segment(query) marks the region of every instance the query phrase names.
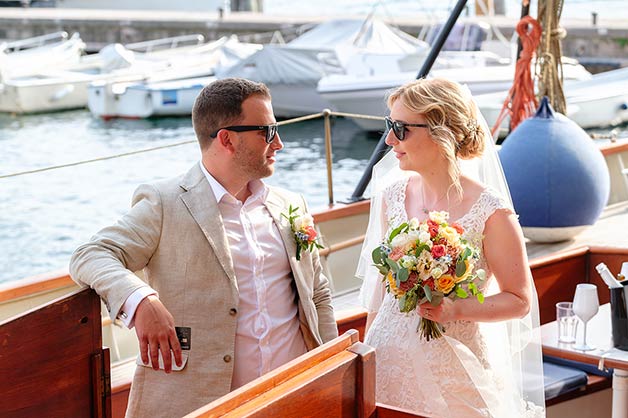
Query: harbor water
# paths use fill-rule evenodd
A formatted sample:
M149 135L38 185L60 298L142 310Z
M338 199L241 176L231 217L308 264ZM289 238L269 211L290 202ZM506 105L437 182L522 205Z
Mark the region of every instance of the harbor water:
M67 267L71 252L99 229L112 223L128 210L133 192L139 184L175 176L185 172L199 159L200 153L196 142L170 148L31 174L0 179L0 283ZM0 176L13 173L93 159L182 142L196 140L189 117L146 120L114 120L106 122L95 118L86 110L24 116L0 115ZM323 120L319 119L281 127L279 131L285 148L278 154L275 174L266 181L270 184L304 193L311 209L324 207L328 201ZM349 120L332 118L333 158L333 189L336 202L346 200L351 194L379 137L368 136Z

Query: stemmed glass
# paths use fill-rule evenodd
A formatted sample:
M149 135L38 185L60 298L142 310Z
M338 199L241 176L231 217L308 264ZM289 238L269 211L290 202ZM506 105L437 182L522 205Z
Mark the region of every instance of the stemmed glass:
M599 307L599 303L597 291L597 287L592 284L586 284L582 283L577 285L573 303L573 311L578 318L584 323L584 335L582 344L576 344L573 348L577 350L586 351L593 350L595 347L587 345L586 341L587 329L587 322L597 314Z

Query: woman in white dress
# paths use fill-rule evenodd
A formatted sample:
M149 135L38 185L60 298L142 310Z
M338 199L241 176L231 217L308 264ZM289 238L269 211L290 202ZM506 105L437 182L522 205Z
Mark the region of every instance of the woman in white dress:
M526 255L524 240L487 127L467 89L444 78L412 81L394 91L388 99L390 112L386 142L393 149L374 169L371 217L358 272L364 281L361 291L362 304L370 311L365 342L375 348L377 369L376 401L435 417L545 417L538 317L538 303ZM487 280L477 283L487 297L482 305L475 298L457 299L444 298L440 305L422 304L413 312L401 314L397 301L392 294L387 294L381 276L370 259L373 248L380 243L390 230L412 218L424 221L431 210L449 212L449 223L454 221L464 228L463 237L482 252L477 267L486 270ZM444 337L427 341L416 332L421 316L444 325ZM464 167L462 160L472 161Z

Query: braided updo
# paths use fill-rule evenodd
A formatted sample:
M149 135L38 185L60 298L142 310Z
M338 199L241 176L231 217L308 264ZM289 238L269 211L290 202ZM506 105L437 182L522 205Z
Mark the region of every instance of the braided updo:
M484 130L477 120L476 107L467 91L458 83L441 78L415 80L400 87L391 94L387 100L390 109L397 100L402 100L405 107L409 110L423 115L429 127L430 136L440 147L449 164L448 173L456 190L462 195L462 191L459 180L460 172L456 159L470 159L481 156L485 147L485 134Z

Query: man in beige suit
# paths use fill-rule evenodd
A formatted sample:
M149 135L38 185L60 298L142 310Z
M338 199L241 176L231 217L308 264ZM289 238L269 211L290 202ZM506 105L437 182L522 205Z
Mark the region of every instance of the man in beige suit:
M206 86L197 99L192 113L193 124L201 149L201 161L180 177L140 186L135 193L131 210L114 225L101 230L88 243L75 250L70 265L71 275L78 283L92 287L103 299L112 316L135 328L140 343L140 356L132 386L127 413L128 417L178 417L190 412L317 346L337 336L328 280L322 273L317 251L303 251L297 261L295 236L286 217L290 205L303 214L306 208L302 197L264 184L260 179L273 174L276 152L282 148L267 86L242 79L223 79ZM133 273L143 269L144 281Z

